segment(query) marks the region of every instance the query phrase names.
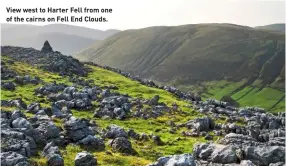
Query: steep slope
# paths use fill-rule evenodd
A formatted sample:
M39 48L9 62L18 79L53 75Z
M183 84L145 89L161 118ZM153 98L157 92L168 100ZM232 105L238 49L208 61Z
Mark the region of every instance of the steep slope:
M284 46L285 42L285 34L277 33L243 26L228 24L198 24L196 25L187 25L172 27L153 27L136 30L129 30L118 33L102 41L75 55L79 60L96 62L100 64L114 67L146 78L150 78L158 82L165 84L171 84L179 87L185 90L197 90L189 85L197 85L202 89L198 92L209 97L214 97L217 95L206 95L211 87L207 86L200 86L201 83L225 80L234 85L232 89L225 90L223 95L218 95L220 100L223 96L231 96L249 86L254 86L259 88L268 87L284 91L284 68L285 50ZM269 109L276 102L272 102L268 106ZM223 89L224 85L219 88Z
M285 24L281 23L282 24L271 24L263 26L258 26L254 28L260 29L273 31L286 33L285 32Z
M266 32L236 25L224 24L200 24L198 25L187 25L175 27L153 27L137 30L128 30L117 34L99 43L76 55L77 59L96 62L102 64L122 69L129 72L133 72L144 77L155 77L157 81L162 82L178 81L184 84L190 84L203 81L227 79L237 81L245 78L249 79L255 77L262 80L265 85L273 82L279 74L284 65L283 61L284 57L284 35Z

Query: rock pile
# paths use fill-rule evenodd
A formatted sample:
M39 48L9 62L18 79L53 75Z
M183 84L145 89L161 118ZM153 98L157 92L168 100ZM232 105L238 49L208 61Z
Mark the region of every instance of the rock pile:
M20 85L31 84L37 85L38 84L43 81L38 77L33 77L29 75L26 75L22 77L20 76L16 76L15 78L15 82Z
M41 65L41 68L48 71L52 72L56 72L60 74L61 75L70 75L70 76L74 74L81 76L86 76L88 72L88 69L84 68L84 65L77 60L70 56L65 56L58 52L53 52L51 47L48 43L46 41L43 47L41 52L32 48L13 47L11 46L1 46L1 53L2 55L6 55L13 60L25 62L29 64L34 65L36 64Z
M42 46L41 52L48 53L53 52L53 50L48 41L46 40L44 43L43 48Z

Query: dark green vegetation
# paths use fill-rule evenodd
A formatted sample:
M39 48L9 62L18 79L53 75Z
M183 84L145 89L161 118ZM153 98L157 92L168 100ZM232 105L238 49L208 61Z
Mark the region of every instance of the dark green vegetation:
M285 34L248 27L230 24L199 24L195 25L187 25L172 27L152 27L136 30L129 30L118 33L110 37L75 55L76 58L85 61L92 61L104 65L110 66L148 78L152 79L160 83L175 85L185 90L195 90L206 97L214 97L218 99L226 97L243 106L247 104L251 106L260 106L271 111L278 111L284 108L284 90L285 66L284 62L285 58ZM247 90L250 88L254 89L251 93Z
M262 26L258 26L254 28L260 29L274 31L280 32L284 32L285 34L285 24L281 23L282 24L273 24Z
M93 110L72 110L75 117L82 118L88 118L95 121L102 128L104 128L110 124L116 124L125 128L126 129L133 129L137 132L140 133L144 132L148 134L154 133L155 134L161 136L161 138L166 144L162 146L155 145L152 141L142 142L131 139L132 145L139 155L135 156L128 156L113 152L111 148L107 144L108 140L105 140L106 147L105 151L100 151L88 150L95 155L100 165L105 165L112 166L121 165L132 166L145 165L154 161L159 157L170 154L177 154L191 152L195 143L206 141L201 137L185 137L181 135L182 130L179 130L173 134L169 133L170 127L168 124L169 121L173 121L178 124L183 123L194 118L202 116L188 107L189 103L178 99L171 94L163 90L147 87L113 72L105 70L99 67L89 66L93 70L86 79L93 79L98 86L102 87L108 85L114 85L119 88L118 92L125 94L128 94L133 97L139 97L149 99L155 95L160 95L160 102L164 102L170 106L174 101L179 105L183 112L184 113L177 113L169 114L153 119L152 118L147 120L133 118L121 121L119 120L106 120L93 118ZM71 85L72 83L65 77L59 76L58 74L45 71L34 66L32 66L22 62L9 63L9 58L5 56L2 56L2 60L6 65L8 69L15 71L21 76L28 75L40 77L46 83L55 81L64 83ZM34 89L42 85L33 86L28 84L29 85L17 86L14 92L1 89L1 100L21 98L28 104L34 102L38 102L45 107L49 107L52 103L45 98L41 98L34 95ZM65 165L74 165L74 158L77 153L85 150L78 146L70 145L61 149L65 161ZM30 160L37 165L46 165L46 159L40 156L41 150L43 149L39 149L39 156L35 156ZM53 120L56 125L61 127L63 124L62 120L55 118ZM2 107L2 110L13 110L16 108L8 108ZM224 123L224 120L217 120L216 123ZM33 114L25 114L29 117L33 116ZM93 109L97 109L95 105ZM106 152L107 151L112 153L111 154ZM215 137L215 140L219 137Z
M101 40L119 31L117 30L110 30L104 31L82 27L75 26L62 24L52 24L43 26L27 25L5 24L1 24L1 34L2 32L1 41L2 45L6 45L26 47L32 47L36 49L41 49L42 45L41 45L45 40L49 40L52 45L53 45L55 50L59 51L65 54L71 54L79 51L88 47L98 40Z

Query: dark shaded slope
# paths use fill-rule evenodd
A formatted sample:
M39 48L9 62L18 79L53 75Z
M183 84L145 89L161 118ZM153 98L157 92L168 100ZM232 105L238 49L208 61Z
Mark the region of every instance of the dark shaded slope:
M199 82L205 81L226 79L232 81L239 81L244 78L251 79L259 77L266 84L274 82L282 67L280 63L283 59L281 55L285 53L284 42L285 35L277 33L273 33L248 27L229 24L199 24L197 25L188 25L173 27L153 27L136 30L130 30L121 32L114 35L80 53L74 56L81 60L92 61L101 64L111 66L149 78L153 78L160 82L172 82L178 84L195 84Z

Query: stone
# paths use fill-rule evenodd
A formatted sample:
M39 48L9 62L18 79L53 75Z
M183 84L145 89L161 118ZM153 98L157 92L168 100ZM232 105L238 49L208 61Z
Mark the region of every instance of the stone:
M128 136L131 138L136 139L134 140L139 140L140 138L140 134L136 133L133 129L131 129L127 131Z
M26 118L25 114L23 113L19 110L16 110L12 112L11 117L12 121L15 120L20 117L25 118Z
M21 132L17 131L13 131L9 129L5 129L4 131L2 128L1 133L1 150L2 152L6 152L13 151L22 155L26 157L28 157L34 154L36 154L35 153L37 146L33 139L30 137Z
M27 106L27 112L35 114L41 109L41 107L39 103L34 103L36 102L32 103L31 104Z
M86 147L98 150L102 150L105 149L105 145L103 139L97 137L95 136L89 135L87 136L81 140L77 142L77 144L82 145Z
M75 166L97 166L97 159L91 154L87 152L83 151L83 152L78 153L75 158Z
M28 165L27 160L28 159L24 156L20 154L15 152L10 151L8 152L1 152L1 165L4 166L13 166L20 165L18 166L26 164L26 166Z
M12 122L12 124L13 128L24 128L31 129L32 127L32 126L29 121L24 118L20 117L16 119Z
M159 95L155 95L149 102L149 105L157 105L160 98L160 96Z
M64 166L64 161L61 155L57 154L50 154L49 156L48 154L47 161L47 165L50 166Z
M276 163L281 162L285 163L285 147L279 146L248 146L243 149L245 156L244 154L244 159L252 161L254 164L259 165L268 165L272 163Z
M59 146L55 146L54 142L51 142L49 143L45 146L43 150L42 155L47 158L47 165L50 166L64 166L64 161L61 155L61 153L58 147Z
M196 159L207 160L208 160L208 159L211 155L213 152L215 148L215 145L214 144L206 143L204 144L197 144L195 145L193 150L193 154Z
M160 157L155 163L148 165L151 166L196 166L195 160L193 156L190 154L181 154L179 155L173 155L164 157Z
M164 143L159 136L152 136L152 139L156 145L160 145L158 146L164 145Z
M187 125L191 125L190 126L198 131L208 131L212 129L214 129L215 124L212 119L208 117L203 117L205 118L197 118L190 122L190 124L188 121Z
M108 131L105 133L104 137L106 138L110 138L114 139L118 137L123 137L128 138L128 134L126 133L124 129L116 125L112 124L108 126L107 129Z
M222 148L216 148L219 146L216 146L216 147L212 154L210 158L211 158L210 160L214 163L219 163L223 164L236 163L237 159L236 153L236 149L235 148L231 146L227 146Z
M253 162L249 160L242 160L240 163L241 166L255 166L257 165L253 164Z
M257 140L249 136L240 134L230 133L228 134L224 137L224 138L219 141L221 144L228 145L236 145L241 147L244 146L253 146L262 145L262 143L258 142L257 141Z
M53 52L53 50L48 41L46 40L44 43L43 48L42 46L41 52L48 53Z
M6 83L2 83L2 88L10 91L14 91L15 89L15 84L11 82L4 82Z
M84 138L89 135L93 135L93 133L91 129L90 129L88 125L88 121L87 121L83 119L77 119L74 117L70 117L69 120L64 123L64 128L68 137L73 141L76 142Z
M126 154L134 154L135 152L133 148L132 147L131 143L127 138L123 137L119 137L115 138L113 141L112 139L111 145L112 149L116 152L118 152Z

